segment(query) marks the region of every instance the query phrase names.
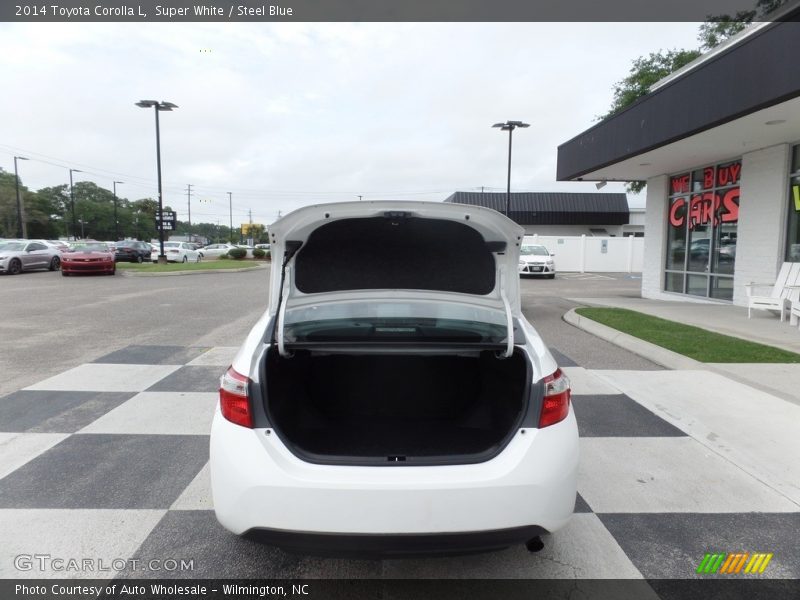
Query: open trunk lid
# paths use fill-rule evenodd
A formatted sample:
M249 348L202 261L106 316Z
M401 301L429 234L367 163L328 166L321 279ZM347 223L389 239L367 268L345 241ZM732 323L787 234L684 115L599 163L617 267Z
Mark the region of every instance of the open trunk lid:
M520 243L525 230L498 212L480 207L432 202L383 201L339 203L309 206L291 213L270 226L273 262L269 314L277 314L276 335L281 354L285 354L284 319L286 310L305 309L332 303L397 301L451 303L496 311L504 315L508 331L507 352L510 356L513 344L512 325L514 316L520 313L518 266Z

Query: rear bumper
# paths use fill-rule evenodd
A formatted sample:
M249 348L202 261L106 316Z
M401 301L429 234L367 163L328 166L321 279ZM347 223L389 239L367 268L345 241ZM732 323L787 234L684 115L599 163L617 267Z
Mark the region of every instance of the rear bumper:
M265 529L253 529L245 533L245 537L261 543L280 547L285 550L308 554L344 556L406 556L420 554L437 554L483 552L502 549L510 546L523 544L533 538L549 533L539 526L528 526L497 530L470 532L422 534L338 534L314 533Z
M493 459L477 464L437 466L389 466L381 467L322 465L304 462L291 453L273 431L242 428L225 420L218 411L211 429L211 485L215 512L220 523L234 533L260 535L280 545L344 547L374 545L376 552L393 551L406 545L415 551L488 549L521 542L544 531L552 532L564 526L574 510L578 459L577 426L573 411L560 423L544 429L529 429L517 433L507 447Z

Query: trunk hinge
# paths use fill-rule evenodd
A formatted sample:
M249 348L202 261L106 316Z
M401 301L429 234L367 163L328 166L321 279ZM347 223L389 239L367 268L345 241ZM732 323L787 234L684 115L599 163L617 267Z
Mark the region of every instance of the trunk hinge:
M505 291L505 280L506 276L505 271L501 271L500 294L505 309L507 324L507 342L504 357L507 358L513 356L514 346L514 332L512 311L507 297Z

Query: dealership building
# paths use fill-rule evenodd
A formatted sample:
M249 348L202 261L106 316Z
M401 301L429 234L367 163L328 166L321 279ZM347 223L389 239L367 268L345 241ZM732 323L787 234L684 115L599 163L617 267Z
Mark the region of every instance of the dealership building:
M779 21L755 24L655 85L646 96L622 111L601 122L558 147L558 181L647 181L642 296L651 298L746 304L746 284L773 282L783 261L800 262L800 59L800 24L791 20L800 18L800 10L794 9Z

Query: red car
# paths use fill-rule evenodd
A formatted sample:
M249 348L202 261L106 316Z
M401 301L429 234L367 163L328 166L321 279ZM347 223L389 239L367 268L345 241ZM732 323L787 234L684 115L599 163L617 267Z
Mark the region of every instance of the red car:
M64 277L74 273L97 273L115 275L116 269L114 251L110 250L107 244L98 242L78 242L71 245L69 249L61 255L61 272Z

